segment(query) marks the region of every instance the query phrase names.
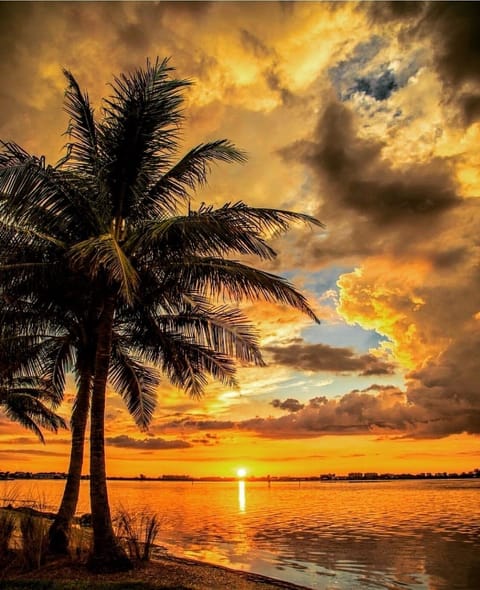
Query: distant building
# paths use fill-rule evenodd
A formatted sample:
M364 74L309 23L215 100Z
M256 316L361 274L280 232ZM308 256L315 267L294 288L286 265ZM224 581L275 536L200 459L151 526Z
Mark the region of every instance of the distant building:
M355 480L359 480L363 479L363 473L361 472L350 472L348 475L348 479Z

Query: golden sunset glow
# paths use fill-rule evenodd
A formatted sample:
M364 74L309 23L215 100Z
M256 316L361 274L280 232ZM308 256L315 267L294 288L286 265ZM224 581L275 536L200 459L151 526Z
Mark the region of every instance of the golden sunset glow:
M240 484L255 477L361 472L401 473L467 471L480 467L480 393L478 384L480 349L479 245L480 213L480 83L477 60L467 59L462 33L468 22L456 21L456 34L447 8L419 4L401 14L389 3L264 2L28 3L2 7L3 52L0 139L13 141L52 164L62 157L68 116L62 111L65 83L62 67L71 69L99 113L101 97L109 96L111 77L145 63L145 57L169 56L178 76L195 82L186 92L181 155L199 143L226 137L249 155L246 164L213 166L208 184L191 197L195 205L243 201L253 206L277 208L312 214L325 224L325 229L297 226L288 234L271 238L278 257L262 264L261 269L284 277L302 292L321 321L318 325L296 310L263 301L237 303L257 329L266 367L238 366L238 389L211 381L203 398L193 400L162 377L154 419L147 432L139 432L118 394L109 388L106 412L107 472L113 476L187 475L238 478ZM46 445L0 413L0 471L67 471L71 431L46 435ZM61 414L70 418L76 384L69 378ZM239 489L239 511L249 502L244 486Z

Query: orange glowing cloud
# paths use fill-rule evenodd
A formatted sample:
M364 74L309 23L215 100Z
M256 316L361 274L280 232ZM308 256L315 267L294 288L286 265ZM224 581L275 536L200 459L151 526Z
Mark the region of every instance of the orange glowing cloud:
M347 322L359 325L367 329L372 329L388 338L389 343L383 345L389 348L394 359L408 369L418 366L444 349L448 340L435 339L433 342L423 330L417 314L425 303L421 295L421 288L432 266L426 261L413 261L405 263L378 257L366 260L360 268L351 273L342 275L338 281L340 293L338 311Z

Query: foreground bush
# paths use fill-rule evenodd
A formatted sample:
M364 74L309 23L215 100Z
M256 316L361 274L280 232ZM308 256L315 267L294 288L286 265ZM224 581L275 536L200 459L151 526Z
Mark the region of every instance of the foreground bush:
M13 536L16 526L16 521L15 516L10 512L3 509L0 513L0 564L6 563L9 559L12 553L11 546Z
M47 551L48 541L47 537L48 525L46 519L39 517L27 512L21 515L20 520L21 544L21 557L23 561L23 567L28 571L38 568L45 563Z
M151 553L160 529L160 523L157 515L145 513L137 514L133 514L122 508L117 515L117 535L125 544L130 558L134 561L149 561L151 557Z

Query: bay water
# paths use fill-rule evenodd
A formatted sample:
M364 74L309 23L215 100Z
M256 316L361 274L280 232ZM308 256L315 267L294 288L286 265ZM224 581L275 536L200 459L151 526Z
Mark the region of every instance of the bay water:
M156 542L170 553L269 576L319 590L480 590L480 479L453 480L424 480L353 482L340 481L320 482L218 482L109 481L109 495L113 514L120 508L135 513L157 514L160 521L160 533ZM0 502L4 504L12 500L17 504L29 501L45 510L56 510L65 484L60 480L15 480L0 482ZM83 480L78 514L89 512L88 482Z

